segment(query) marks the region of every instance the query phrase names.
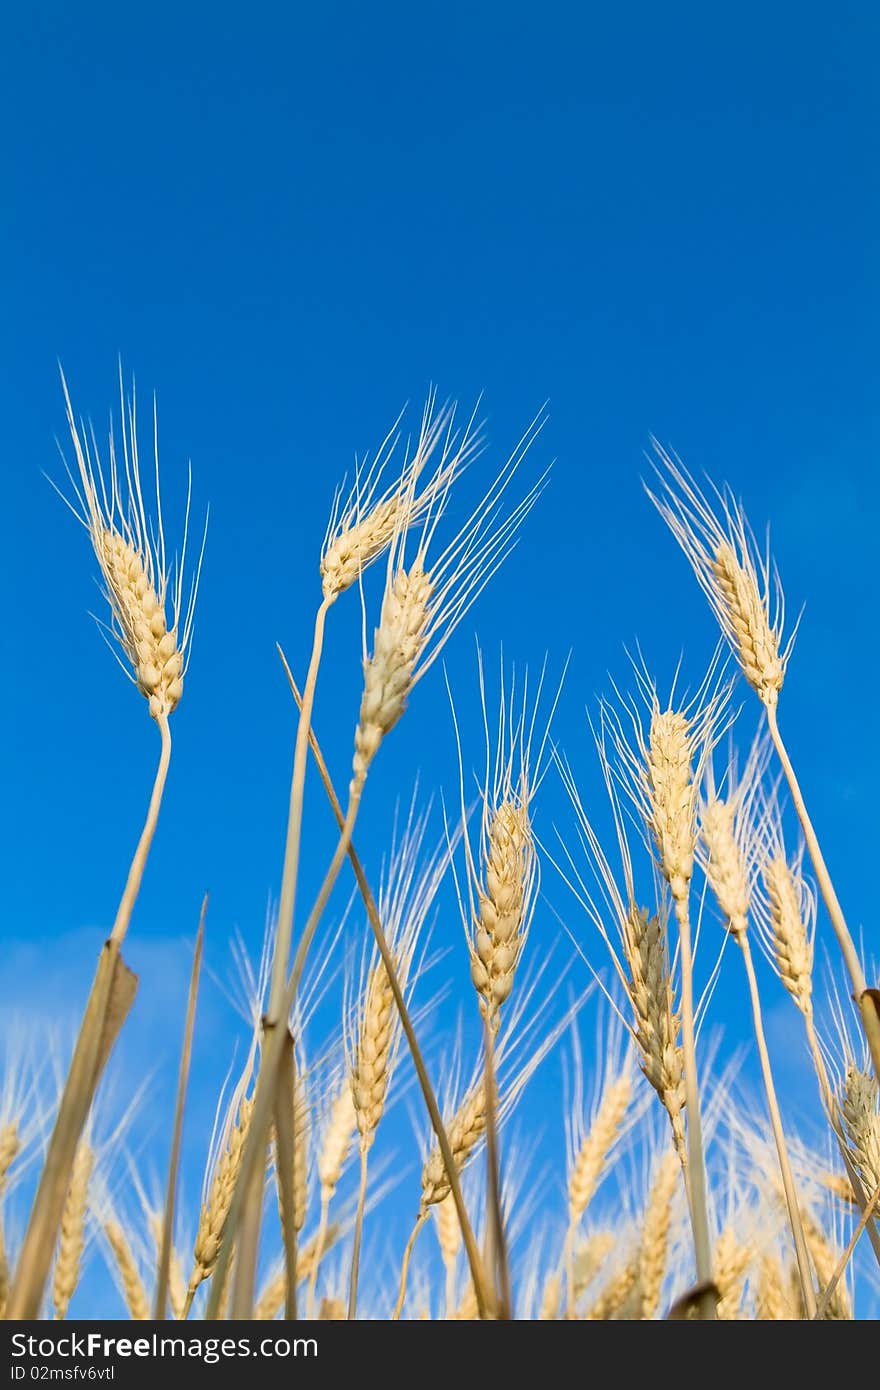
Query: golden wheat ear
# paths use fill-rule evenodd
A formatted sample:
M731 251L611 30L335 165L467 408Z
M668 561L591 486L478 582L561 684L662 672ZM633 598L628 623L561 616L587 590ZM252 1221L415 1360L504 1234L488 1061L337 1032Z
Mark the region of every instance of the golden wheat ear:
M397 535L420 523L444 497L460 473L481 453L486 444L482 425L475 425L475 411L461 431L455 427L456 404L448 402L438 409L435 390L429 391L414 449L407 448L402 469L393 483L382 489L382 477L398 450L400 415L378 450L372 464L357 465L353 487L347 495L336 493L322 549L320 568L324 600L330 604L359 580L366 568L383 554ZM430 478L418 489L428 463L440 453Z
M656 493L646 486L645 490L685 554L746 679L767 706L777 704L794 638L783 641L785 607L782 587L767 548L762 553L742 509L729 487L711 489L715 495L710 501L678 459L653 442L655 456L652 462L659 486Z
M121 459L111 421L106 465L102 465L95 435L76 419L63 371L61 377L77 475L67 469L75 500L67 504L87 530L101 573L111 621L103 628L120 646L126 661L120 664L147 700L152 718L168 717L180 701L192 637L196 601L208 521L192 576L186 570L192 478L187 491L180 557L172 561L167 554L159 478L158 433L155 401L153 422L154 476L153 521L148 519L140 462L135 389L126 400L120 367Z
M470 957L471 975L482 1013L494 1035L500 1026L501 1010L509 997L528 937L539 889L540 865L533 825L533 798L543 778L550 727L561 692L565 671L542 719L543 733L536 733L547 665L541 670L534 692L530 689L528 669L521 679L513 666L507 674L502 652L497 712L490 721L482 654L478 645L477 654L485 746L484 768L477 780L477 796L480 809L479 843L472 847L469 831L469 794L455 703L448 677L447 684L457 745L460 792L459 832L462 838L464 863L463 885L456 874L457 897Z

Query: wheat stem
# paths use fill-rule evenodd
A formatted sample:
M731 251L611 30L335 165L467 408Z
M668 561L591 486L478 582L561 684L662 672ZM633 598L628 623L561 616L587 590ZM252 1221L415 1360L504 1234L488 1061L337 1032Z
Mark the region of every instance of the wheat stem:
M708 1214L705 1168L697 1075L693 991L693 959L689 913L685 902L682 910L677 911L681 965L682 1054L684 1067L687 1117L687 1139L690 1207L694 1238L698 1283L712 1285L712 1258ZM717 1317L714 1293L710 1289L700 1296L701 1316L708 1321Z
M406 1296L406 1290L409 1266L413 1249L418 1236L428 1218L430 1208L424 1208L419 1214L404 1251L401 1268L399 1292L397 1301L391 1320L400 1320Z
M360 1178L351 1265L348 1307L348 1320L355 1320L360 1257L367 1187L368 1158L369 1148L362 1142L360 1148Z
M743 954L751 1002L755 1035L770 1118L791 1226L805 1310L809 1319L815 1316L816 1304L810 1263L794 1179L785 1138L764 1030L759 991L747 932L739 931L734 934Z
M135 902L139 892L147 859L155 832L171 757L171 738L169 720L163 713L157 719L161 737L161 752L145 823L131 865L123 894L119 904L110 939L120 945L127 931Z
M265 1164L268 1129L275 1097L278 1071L288 1030L282 1026L268 1026L268 1020L264 1026L262 1059L253 1096L253 1111L242 1158L241 1168L232 1198L206 1314L207 1318L216 1318L219 1311L220 1286L230 1261L232 1244L243 1217L246 1199L258 1167ZM352 785L348 808L338 843L325 879L303 931L282 1001L281 1018L287 1017L292 1009L308 950L349 848L363 789L363 779L355 779ZM251 1263L256 1255L256 1243L252 1231L248 1238L248 1258ZM259 1226L259 1213L252 1211L249 1224ZM243 1270L240 1277L244 1281L248 1276Z
M193 958L178 1082L164 1212L158 1250L157 1278L153 1309L153 1320L164 1321L166 1309L166 1297L169 1289L173 1254L173 1233L177 1183L187 1089L188 1084L204 936L205 920L208 899L206 894L203 899Z
M387 943L375 901L354 846L350 845L349 856L364 903L379 953L386 969L390 985L443 1163L458 1216L474 1289L481 1318L487 1314L488 1302L482 1262L461 1189L460 1177L448 1135L415 1032L398 977L396 966ZM310 745L330 803L341 831L344 825L343 812L314 731L310 731ZM301 706L301 697L280 647L279 653L297 704Z
M292 937L301 835L309 731L319 666L322 652L326 616L332 600L325 597L316 613L312 649L297 729L291 785L289 811L281 889L279 901L269 1001L267 1011L267 1023L277 1024L282 1016L281 1005L288 968Z

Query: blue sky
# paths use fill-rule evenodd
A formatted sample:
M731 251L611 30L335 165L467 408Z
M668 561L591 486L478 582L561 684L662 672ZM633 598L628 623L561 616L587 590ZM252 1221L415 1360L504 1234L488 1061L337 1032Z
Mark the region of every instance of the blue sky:
M874 905L876 742L871 735L876 690L877 330L877 100L873 69L880 22L869 6L599 6L419 5L219 8L30 6L4 16L0 110L4 131L2 374L4 504L0 520L9 616L6 631L3 961L0 1001L7 1022L39 986L63 1037L72 1034L102 934L112 919L152 776L156 731L90 624L94 567L85 540L42 476L61 476L54 438L65 430L56 361L63 361L77 408L102 425L114 403L117 355L136 376L143 407L157 390L166 507L172 515L192 459L196 513L212 508L192 666L179 712L167 801L127 950L142 986L125 1053L133 1070L155 1069L152 1115L168 1106L189 948L203 890L211 889L208 962L223 978L233 928L257 950L268 899L279 881L292 733L292 711L273 645L280 640L300 672L307 656L318 552L334 487L355 456L376 446L406 400L417 411L430 382L468 408L482 392L494 459L501 460L545 400L550 419L530 458L531 477L553 460L552 481L525 527L519 549L446 649L466 738L478 738L474 632L492 661L500 645L517 665L572 662L554 730L596 799L600 792L584 714L637 639L662 683L684 650L692 674L711 654L715 630L686 564L640 490L650 434L739 493L757 530L769 522L792 613L805 606L782 717L853 926L871 929ZM417 769L424 789L454 791L449 704L437 666L384 751L358 841L375 872L397 794L407 796ZM334 619L315 720L340 783L347 775L359 680L359 613L355 597ZM228 1017L219 987L207 985L196 1053L190 1182L200 1165L198 1124L212 1109ZM769 981L781 1072L801 1085L798 1030ZM318 788L299 901L315 888L330 838ZM731 1044L747 1037L739 979L729 968L715 1007ZM561 1103L558 1070L535 1085L535 1115ZM541 824L566 826L567 808L551 777ZM565 889L546 871L547 899L579 929ZM559 930L548 904L533 938L543 952ZM463 959L459 926L444 920L440 942Z

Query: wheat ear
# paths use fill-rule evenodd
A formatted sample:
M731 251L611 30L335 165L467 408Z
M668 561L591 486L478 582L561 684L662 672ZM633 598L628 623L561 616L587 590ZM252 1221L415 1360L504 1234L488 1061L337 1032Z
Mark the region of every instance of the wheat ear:
M861 1179L868 1193L873 1194L880 1186L880 1111L878 1107L878 1084L875 1077L850 1062L846 1069L843 1091L840 1100L840 1108Z
M564 1258L567 1273L568 1307L574 1306L574 1242L578 1227L601 1181L608 1159L626 1119L632 1097L632 1075L627 1065L619 1075L610 1077L600 1097L593 1121L579 1143L571 1143L568 1183L568 1202L569 1216ZM583 1124L577 1117L572 1128L574 1133Z
M461 1245L461 1229L451 1191L443 1201L434 1206L437 1237L445 1272L446 1283L445 1302L447 1318L451 1317L454 1307L455 1280L458 1256Z
M714 1252L715 1285L718 1292L717 1314L718 1320L734 1320L738 1318L744 1290L745 1276L756 1254L751 1245L741 1241L732 1227L728 1225L723 1228L716 1242Z
M328 1226L330 1205L346 1163L356 1129L356 1117L351 1085L346 1077L330 1108L329 1115L323 1130L317 1165L320 1188L320 1211L317 1241L318 1256L313 1262L310 1272L307 1300L307 1317L313 1319L317 1279L320 1265L320 1253L324 1247L324 1239Z
M755 1316L757 1320L797 1320L797 1314L786 1293L785 1280L781 1263L775 1255L766 1253L761 1255L758 1261L757 1283L755 1297ZM798 1274L798 1286L800 1288L800 1279Z
M577 819L579 837L605 903L597 903L564 839L562 843L571 873L559 871L591 919L608 950L617 975L632 1006L632 1022L629 1026L642 1070L666 1110L670 1123L675 1147L688 1182L684 1120L685 1092L683 1057L679 1040L681 1019L675 1003L675 986L671 970L665 904L654 914L637 907L631 852L614 768L607 744L607 724L603 719L603 727L596 739L602 772L611 806L624 880L623 892L583 804L571 766L560 760L559 771ZM615 927L612 934L606 923L609 915Z
M62 1217L59 1245L55 1268L52 1293L55 1319L62 1320L66 1317L70 1301L79 1282L85 1239L85 1226L90 1181L94 1164L94 1153L87 1140L82 1140L78 1146Z
M821 1225L807 1212L804 1219L806 1234L811 1256L814 1263L820 1290L824 1290L836 1276L839 1263L839 1253L829 1240ZM851 1320L853 1316L852 1306L844 1281L839 1281L836 1285L832 1297L828 1300L824 1315L826 1320Z
M715 1302L711 1292L712 1264L696 1059L692 945L689 900L697 837L697 786L720 731L720 722L728 692L722 689L711 692L716 670L714 661L698 693L685 708L661 708L655 684L643 673L637 673L650 718L646 734L637 705L630 710L635 742L631 745L619 717L610 712L610 726L624 778L628 780L631 797L641 811L655 843L659 868L669 887L678 928L681 980L682 1052L686 1097L689 1195L699 1284L706 1290L699 1299L703 1318L714 1318Z
M659 1308L661 1292L666 1274L673 1203L679 1179L680 1167L677 1153L673 1150L664 1154L659 1161L651 1187L642 1225L639 1278L642 1296L642 1318L653 1319Z
M150 1309L148 1299L131 1246L120 1223L112 1217L103 1222L103 1231L117 1264L122 1290L132 1320L150 1320Z
M227 1140L218 1159L207 1197L201 1208L199 1223L194 1244L194 1263L188 1286L184 1316L188 1315L194 1296L201 1284L215 1272L225 1228L253 1111L253 1096L242 1098L235 1120L230 1126Z
M620 1314L629 1297L637 1286L639 1274L639 1263L637 1259L630 1259L622 1264L618 1272L611 1277L584 1316L586 1320L608 1320L613 1319Z

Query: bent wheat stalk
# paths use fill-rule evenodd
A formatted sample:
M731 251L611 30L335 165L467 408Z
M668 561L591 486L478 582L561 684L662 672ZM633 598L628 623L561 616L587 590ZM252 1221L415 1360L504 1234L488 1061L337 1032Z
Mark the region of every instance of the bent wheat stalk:
M394 961L383 930L377 906L361 863L353 845L349 847L349 856L376 943L388 980L432 1126L460 1226L480 1318L485 1317L489 1304L482 1262L463 1197L459 1174L448 1135L415 1032ZM330 804L340 829L344 823L344 815L315 733L310 729L310 746ZM301 707L301 697L283 652L279 647L279 653L295 700Z

